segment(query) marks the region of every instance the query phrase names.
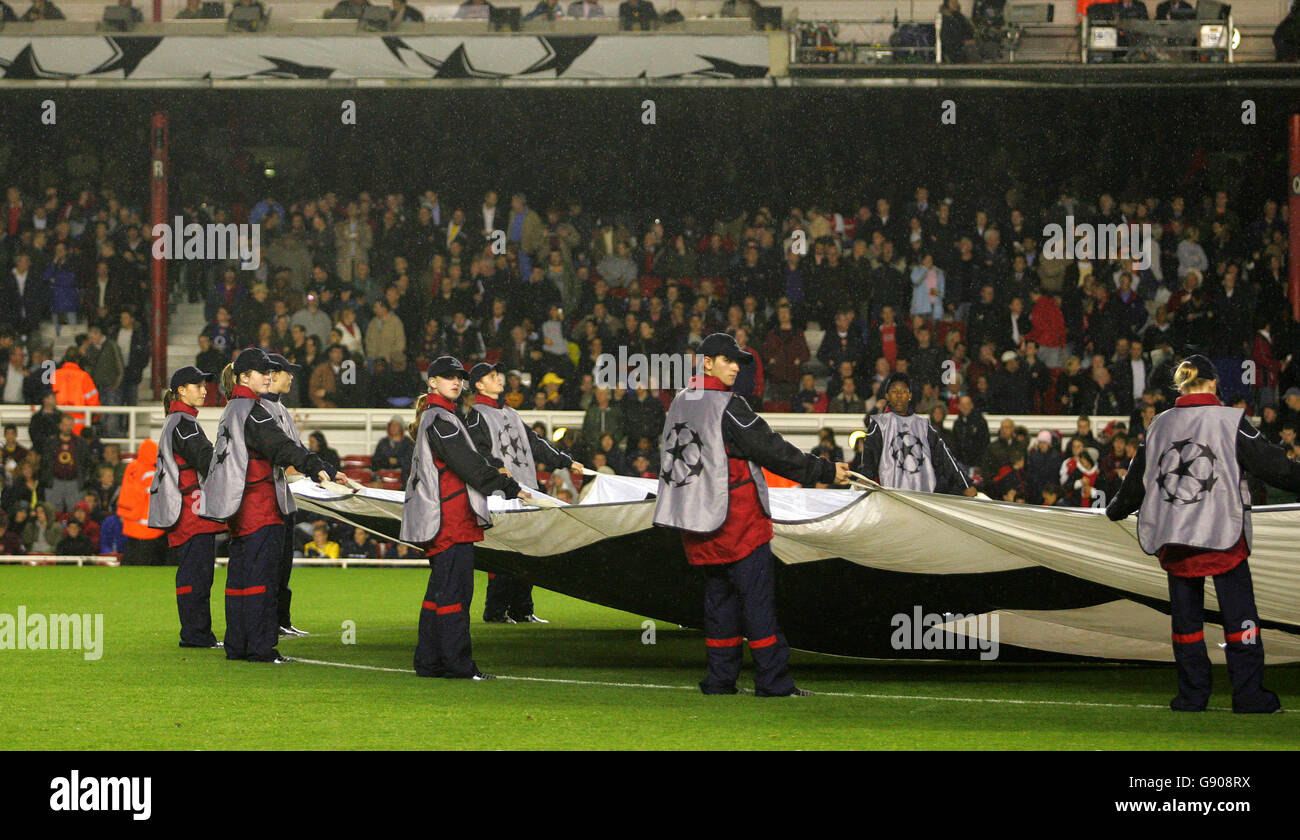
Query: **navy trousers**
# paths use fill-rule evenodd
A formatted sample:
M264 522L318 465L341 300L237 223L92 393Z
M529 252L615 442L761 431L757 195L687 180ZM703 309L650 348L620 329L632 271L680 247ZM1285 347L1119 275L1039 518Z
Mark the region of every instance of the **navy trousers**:
M272 661L280 655L277 649L278 632L276 599L279 562L285 537L283 524L265 526L246 536L232 538L225 595L226 619L225 651L228 659L243 659L251 661Z
M483 617L485 621L497 620L506 615L513 619L519 620L535 612L532 596L533 585L518 577L504 574L495 574L490 576L486 594Z
M211 626L210 592L214 577L215 555L215 533L207 533L193 536L180 545L170 548L170 562L176 565L176 597L180 623L180 645L187 647L212 647L217 642Z
M285 517L284 538L277 571L277 620L279 628L292 626L290 611L292 592L289 586L289 580L293 569L294 551L294 514Z
M469 625L474 581L473 577L474 567L473 543L459 543L429 558L431 572L419 619L418 640L414 658L414 668L418 676L430 677L469 678L479 672L472 655Z
M1233 710L1239 712L1269 712L1281 707L1277 695L1263 687L1264 651L1248 561L1244 561L1230 571L1213 577L1227 644L1225 654L1229 676L1233 689ZM1179 683L1179 694L1171 704L1175 709L1190 710L1205 708L1210 697L1212 681L1211 664L1206 651L1203 632L1204 578L1188 578L1168 575L1172 620L1173 648Z
M774 560L768 542L735 563L706 567L705 596L705 629L707 652L707 675L699 685L705 694L734 694L742 662L742 635L748 638L756 672L755 689L759 695L787 695L796 687L788 672L789 647L778 626L774 600Z

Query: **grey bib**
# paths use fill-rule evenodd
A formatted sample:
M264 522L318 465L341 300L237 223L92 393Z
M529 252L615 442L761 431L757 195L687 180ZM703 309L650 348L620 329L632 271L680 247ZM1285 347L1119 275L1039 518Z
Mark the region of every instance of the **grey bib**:
M719 529L726 520L729 506L729 485L728 460L722 433L722 419L732 396L732 392L701 389L688 389L678 392L669 409L660 441L661 464L654 524L696 533L711 533ZM762 509L770 516L767 488L761 469L751 462L749 466L751 476L757 486Z
M872 417L882 436L882 447L879 468L879 481L882 486L897 489L933 492L936 485L936 481L929 441L929 422L915 413L904 416L889 411Z
M180 468L175 459L173 449L173 432L184 419L194 420L187 414L177 410L166 417L158 444L158 453L154 477L150 489L150 497L147 523L150 528L169 529L178 522L184 501L179 482ZM194 423L194 433L202 435L202 430Z
M428 435L435 417L440 417L454 424L468 445L473 449L473 443L465 426L456 415L439 406L431 405L422 413L415 437L415 451L403 505L399 539L411 543L433 542L441 528L441 500L440 477ZM486 498L467 484L466 488L471 508L483 527L491 526L491 521Z
M302 442L295 422L286 406L280 401L263 400L262 404L275 420L277 424L291 439ZM282 511L287 507L286 514L293 514L297 509L292 493L288 493L286 498L280 500ZM273 469L278 486L282 481L287 489L287 479L283 468L275 465Z
M480 416L480 422L486 423L492 442L492 455L502 461L510 476L527 489L538 489L535 461L532 454L527 428L518 413L512 407L498 408L477 403L472 407Z
M228 403L219 422L211 464L200 494L199 514L205 518L217 520L226 520L238 511L244 495L249 461L249 449L246 442L244 427L250 413L259 401L246 398L236 398ZM289 491L282 470L272 472L278 505L282 514L288 514Z
M1222 551L1232 548L1244 534L1248 549L1252 533L1249 513L1245 508L1250 498L1236 456L1236 439L1243 410L1218 406L1176 407L1159 415L1148 429L1145 442L1146 466L1143 474L1145 493L1139 512L1138 535L1143 551L1154 556L1162 547L1173 544Z

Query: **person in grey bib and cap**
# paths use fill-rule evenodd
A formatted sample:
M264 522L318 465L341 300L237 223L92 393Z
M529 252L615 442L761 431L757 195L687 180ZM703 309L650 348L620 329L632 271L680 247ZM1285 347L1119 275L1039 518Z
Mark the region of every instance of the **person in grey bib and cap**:
M216 376L186 365L173 373L163 399L166 416L158 443L158 452L154 476L149 492L148 527L165 530L171 563L177 566L175 581L177 606L180 622L180 647L221 648L211 628L210 592L214 577L216 535L226 530L225 524L205 519L197 514L202 481L207 478L213 447L197 421L198 409L206 402L207 386Z
M276 650L278 574L290 494L282 469L289 466L322 483L335 479L336 470L283 432L261 397L270 390L272 376L278 367L257 347L244 348L230 368L234 384L219 424L207 477L200 492L199 516L229 523L232 536L225 594L226 618L225 652L228 659L278 663L291 661Z
M731 391L742 365L753 364L753 356L726 333L708 335L696 349L700 372L676 395L668 411L660 441L661 463L654 524L681 531L687 562L704 570L707 673L699 688L706 694L734 694L743 656L742 643L747 636L756 668L755 693L759 697L800 696L810 693L797 687L788 672L789 647L777 622L774 585L775 567L770 545L773 532L764 468L805 486L844 482L849 467L803 452L774 432L743 398Z
M978 492L966 478L965 472L928 420L913 413L910 382L906 374L895 373L886 379L881 390L886 399L889 411L865 418L866 435L863 441L863 449L854 466L857 471L885 487L956 495L975 496Z
M289 510L284 516L285 535L278 570L277 609L278 633L282 636L304 636L310 634L294 626L291 617L292 590L288 587L293 567L295 533L296 506L291 493L286 500ZM267 356L276 367L271 376L270 388L262 397L262 402L275 419L277 424L286 435L294 441L301 442L301 437L291 413L282 401L283 396L291 393L297 376L301 375L302 367L292 363L281 354L272 353ZM283 476L285 469L277 467L278 472Z
M1279 488L1300 493L1300 463L1290 462L1280 448L1269 443L1240 410L1223 406L1217 397L1218 375L1211 361L1203 355L1191 355L1174 371L1174 385L1181 393L1173 407L1153 420L1105 514L1117 522L1138 511L1138 538L1143 551L1158 558L1168 577L1172 626L1172 642L1180 690L1169 705L1175 711L1204 711L1211 693L1212 672L1203 634L1204 578L1213 576L1226 644L1225 651L1235 713L1270 713L1282 709L1277 695L1263 686L1264 651L1248 561L1252 531L1244 471Z
M434 358L426 372L431 390L417 401L416 422L410 431L417 445L403 504L399 540L425 547L431 572L419 619L414 666L417 676L481 680L493 678L480 670L472 657L469 611L473 596L474 543L481 541L491 520L486 497L499 491L508 499L530 497L514 478L490 465L477 451L456 405L467 374L462 364L450 355Z
M474 403L464 422L476 449L492 466L514 478L522 487L537 490L537 462L581 473L583 467L569 455L558 451L526 424L514 409L501 403L500 397L505 387L503 367L484 362L475 365L469 372L469 385L476 391ZM486 623L549 623L534 614L531 584L517 576L499 573L489 576L483 619Z

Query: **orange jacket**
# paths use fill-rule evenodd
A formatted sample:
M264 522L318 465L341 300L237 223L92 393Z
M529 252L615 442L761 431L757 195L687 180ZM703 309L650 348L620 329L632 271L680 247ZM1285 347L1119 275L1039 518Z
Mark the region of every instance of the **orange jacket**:
M135 460L128 465L124 474L118 500L117 513L122 522L124 534L128 537L146 540L162 537L165 532L147 527L150 490L156 469L157 443L147 438L142 444Z
M97 388L91 376L76 364L71 362L65 362L54 374L52 388L59 406L100 406L100 400ZM80 434L85 424L85 416L80 413L70 413L74 420L74 434Z

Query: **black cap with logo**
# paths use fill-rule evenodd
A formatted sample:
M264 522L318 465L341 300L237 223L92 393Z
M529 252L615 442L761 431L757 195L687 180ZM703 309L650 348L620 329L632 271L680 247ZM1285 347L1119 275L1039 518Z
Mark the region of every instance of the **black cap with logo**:
M499 364L490 364L486 362L480 362L472 367L469 372L468 377L469 384L473 386L483 377L494 371L504 373L504 367Z
M171 376L169 387L172 391L177 391L181 386L205 382L214 382L216 378L215 374L206 373L194 366L185 366L175 371Z
M233 373L237 376L248 371L256 371L268 373L276 371L280 368L260 349L253 346L242 350L233 364Z
M753 354L741 349L733 336L726 333L713 333L702 340L696 351L698 356L709 357L723 356L741 364L751 364L754 360Z
M433 360L430 364L426 373L427 378L431 379L435 377L449 378L454 375L464 379L468 378L468 374L460 361L450 355L444 355Z

